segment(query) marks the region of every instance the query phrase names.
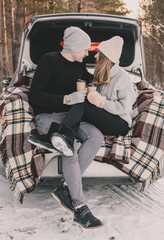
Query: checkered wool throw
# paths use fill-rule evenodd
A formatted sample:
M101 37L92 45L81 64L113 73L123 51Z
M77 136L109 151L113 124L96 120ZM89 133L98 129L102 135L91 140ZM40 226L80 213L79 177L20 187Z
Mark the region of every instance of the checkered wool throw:
M29 79L25 77L20 79L18 85L21 85L18 87L17 85L9 88L2 96L0 103L0 108L1 118L0 120L2 128L2 134L0 144L0 151L3 163L6 168L6 175L9 180L11 185L11 189L16 197L22 202L24 194L32 191L38 181L41 174L44 163L43 155L38 154L34 151L34 147L27 141L27 137L32 134L36 133L34 122L33 111L28 102L29 86L20 84L28 84Z
M113 136L104 136L104 141L94 160L106 163L111 164L135 179L137 181L142 182L144 187L152 179L156 179L163 163L160 161L164 148L164 96L163 92L158 91L151 86L146 82L138 84L136 91L138 97L133 109L133 127L125 137L120 136L117 138ZM41 152L35 152L34 147L27 140L28 136L36 132L34 121L33 111L28 102L29 86L29 77L23 77L12 87L11 87L3 94L0 102L0 106L2 133L0 144L0 151L3 162L6 168L6 174L10 181L11 189L20 200L22 203L24 194L32 191L38 182L40 176L44 165L44 159Z
M143 189L153 180L155 180L159 177L160 173L163 168L164 154L164 92L158 90L153 87L146 82L141 82L137 85L136 94L138 95L137 100L133 107L133 119L132 128L125 137L120 136L117 138L109 136L105 136L105 141L95 157L95 160L111 164L120 170L132 177L137 181L142 182Z

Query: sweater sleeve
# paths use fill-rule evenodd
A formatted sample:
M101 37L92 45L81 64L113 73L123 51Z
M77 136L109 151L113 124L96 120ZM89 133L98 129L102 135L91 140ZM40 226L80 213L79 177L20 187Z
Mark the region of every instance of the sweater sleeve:
M63 97L65 96L48 93L45 90L45 88L48 83L49 79L51 75L51 60L50 58L47 54L43 56L39 62L33 79L30 90L29 99L30 103L32 103L41 106L39 105L46 106L63 106Z
M116 91L117 99L119 100L106 100L106 101L103 108L107 111L113 114L117 115L121 115L129 113L131 113L132 109L132 107L136 99L136 97L131 85L130 83L127 87L125 83L125 87L117 90Z

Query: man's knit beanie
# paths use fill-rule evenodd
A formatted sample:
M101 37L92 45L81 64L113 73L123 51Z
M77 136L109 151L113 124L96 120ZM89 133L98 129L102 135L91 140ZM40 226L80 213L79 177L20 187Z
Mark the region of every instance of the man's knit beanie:
M71 26L72 27L67 28L64 32L64 36L63 38L64 42L63 51L65 52L74 53L81 52L90 48L91 40L87 33L86 33L82 30L80 28Z
M124 42L123 38L122 38L119 36L115 36L110 39L105 41L103 41L99 44L98 49L110 60L114 63L117 63L119 60L121 56L123 44Z

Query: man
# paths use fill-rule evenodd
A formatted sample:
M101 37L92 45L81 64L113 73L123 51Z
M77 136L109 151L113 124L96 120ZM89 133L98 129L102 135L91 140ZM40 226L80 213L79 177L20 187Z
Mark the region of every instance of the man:
M53 191L52 196L57 199L62 206L74 214L74 221L86 228L102 227L101 221L95 217L93 215L86 204L82 188L82 175L93 160L103 140L103 136L101 132L91 124L82 121L79 126L77 126L73 129L67 126L61 124L69 111L73 105L81 103L85 101L86 94L86 90L80 91L76 91L76 83L77 79L84 79L89 83L92 79L92 75L88 73L83 59L87 56L91 41L89 36L79 28L75 27L69 27L64 32L64 46L61 52L46 53L39 62L32 83L29 97L30 103L34 110L36 127L40 135L32 136L28 140L35 145L40 146L53 152L56 148L62 153L62 165L65 182ZM57 148L56 138L57 138L59 144L62 148ZM80 149L77 139L81 141ZM63 143L59 141L63 139Z

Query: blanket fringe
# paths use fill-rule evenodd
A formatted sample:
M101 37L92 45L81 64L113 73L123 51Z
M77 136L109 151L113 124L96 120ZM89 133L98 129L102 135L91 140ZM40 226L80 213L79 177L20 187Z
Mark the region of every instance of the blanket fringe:
M161 177L161 173L164 169L164 154L163 154L160 159L157 167L155 168L153 174L152 172L152 176L151 174L148 179L145 180L142 184L141 189L140 191L142 192L146 190L149 185Z
M21 193L17 185L15 185L15 189L13 191L12 189L14 196L15 198L16 196L16 200L17 198L22 205L23 202L24 194Z
M140 191L140 192L144 192L151 183L152 181L152 177L150 174L149 178L147 178L144 182L143 180L142 185Z
M164 169L164 152L159 162L159 176L161 173Z
M6 171L6 177L9 179L11 177L12 171L11 166L9 162L9 160L6 164L5 173Z
M23 202L24 194L21 192L18 186L15 181L12 180L12 169L10 163L10 161L8 161L6 165L6 166L5 170L7 179L11 180L10 181L10 188L13 193L14 197L19 200L22 205Z

